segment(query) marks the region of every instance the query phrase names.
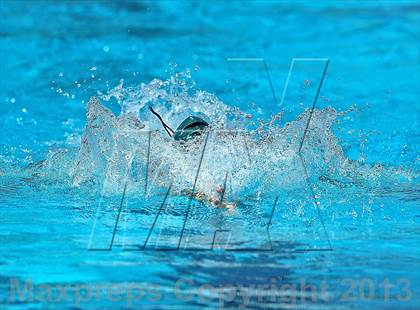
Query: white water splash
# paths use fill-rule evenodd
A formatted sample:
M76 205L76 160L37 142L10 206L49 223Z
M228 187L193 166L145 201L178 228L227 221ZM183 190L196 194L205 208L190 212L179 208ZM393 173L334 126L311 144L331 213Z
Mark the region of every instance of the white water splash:
M78 187L93 183L104 194L119 194L124 184L128 181L130 190L140 192L148 185L149 191L143 194L153 194L154 190L172 185L173 192L180 193L190 192L196 183L196 190L210 196L218 187L225 186L228 199L240 200L252 193L275 193L278 189L291 190L303 187L306 177L301 158L306 164L308 177L318 182L322 181L340 187L352 184L370 187L382 183L392 183L396 180L411 178L410 174L400 169L386 169L380 165L364 165L347 159L332 129L339 114L333 109L314 110L300 157L298 151L310 113L307 109L295 120L281 127L275 123L280 114L254 131L245 131L241 128L248 118L246 114L225 104L212 94L196 89L188 74L178 74L165 81L155 79L148 84L124 88L123 81L100 99L107 101L115 97L123 109L120 116L115 115L101 104L98 98L92 97L87 106L87 122L79 149L70 156L67 151L65 158L57 154L51 156L42 164L43 168L60 175L66 175L70 185ZM173 129L189 115L198 115L206 119L211 125L204 154L205 135L185 143L177 142L168 137L157 119L147 108L151 104ZM196 180L199 164L200 170Z

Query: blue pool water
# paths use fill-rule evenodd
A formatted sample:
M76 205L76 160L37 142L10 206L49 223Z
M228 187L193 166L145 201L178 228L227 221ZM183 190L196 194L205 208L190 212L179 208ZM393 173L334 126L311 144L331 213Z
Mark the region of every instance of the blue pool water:
M0 1L0 54L1 58L0 109L0 309L101 309L120 308L153 309L243 308L368 309L414 309L420 307L419 173L420 7L417 1L315 2L254 2L146 1ZM218 128L234 132L211 136L203 154L204 141L187 154L168 140L167 134L148 130L161 129L146 107L151 103L174 128L189 114L203 115ZM234 211L188 199L202 155L202 160L195 188L208 195L228 175L226 199L238 203ZM327 61L328 66L306 134L305 129ZM270 126L269 121L282 111L281 118Z

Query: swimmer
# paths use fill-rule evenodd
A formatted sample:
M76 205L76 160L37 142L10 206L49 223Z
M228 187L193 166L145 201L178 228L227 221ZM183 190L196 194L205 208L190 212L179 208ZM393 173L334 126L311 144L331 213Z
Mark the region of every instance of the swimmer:
M199 191L193 194L193 197L197 200L201 202L209 202L212 206L226 209L229 211L233 211L236 207L236 203L226 202L223 201L224 195L224 188L220 185L215 188L215 193L211 195L208 198L203 192ZM186 193L190 195L191 195L191 191L187 191Z
M171 137L176 141L185 142L194 137L201 136L203 132L209 125L206 121L196 116L190 116L183 121L174 132L163 120L160 115L150 106L149 107L152 113L157 116L166 132ZM216 207L225 208L229 210L233 210L237 205L234 203L227 203L223 202L225 191L224 187L219 185L215 188L215 193L207 197L203 192L199 191L193 194L193 197L197 200L201 202L208 202L212 205ZM187 191L188 194L191 195L191 191Z

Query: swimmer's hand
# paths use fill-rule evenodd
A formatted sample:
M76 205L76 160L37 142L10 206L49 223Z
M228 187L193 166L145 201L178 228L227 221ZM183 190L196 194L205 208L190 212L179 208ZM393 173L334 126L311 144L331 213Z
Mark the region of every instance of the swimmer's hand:
M210 196L208 200L212 205L216 207L225 208L229 210L232 210L236 208L236 204L235 203L231 203L227 202L228 203L223 202L219 202L221 201L215 196L214 195Z
M213 206L215 207L224 208L230 211L234 210L236 207L236 203L232 202L222 202L219 200L223 197L220 196L223 194L223 190L221 187L217 187L216 190L217 194L208 196L202 192L201 191L197 191L197 192L193 194L193 198L199 201L204 203L208 202L209 203ZM191 195L191 191L187 194Z

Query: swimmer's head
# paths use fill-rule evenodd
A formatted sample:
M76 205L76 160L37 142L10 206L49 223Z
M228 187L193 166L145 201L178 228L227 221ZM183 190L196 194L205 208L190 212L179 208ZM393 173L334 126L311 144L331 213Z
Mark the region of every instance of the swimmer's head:
M193 137L201 135L205 128L210 125L205 121L199 117L195 116L190 116L183 121L174 132L163 120L160 115L150 106L149 107L152 113L157 116L161 123L163 127L170 137L172 137L177 141L186 141Z
M201 135L205 129L205 128L209 126L207 122L200 118L196 116L190 116L184 120L178 127L175 131L173 136L174 140L179 141L186 141L193 137Z

